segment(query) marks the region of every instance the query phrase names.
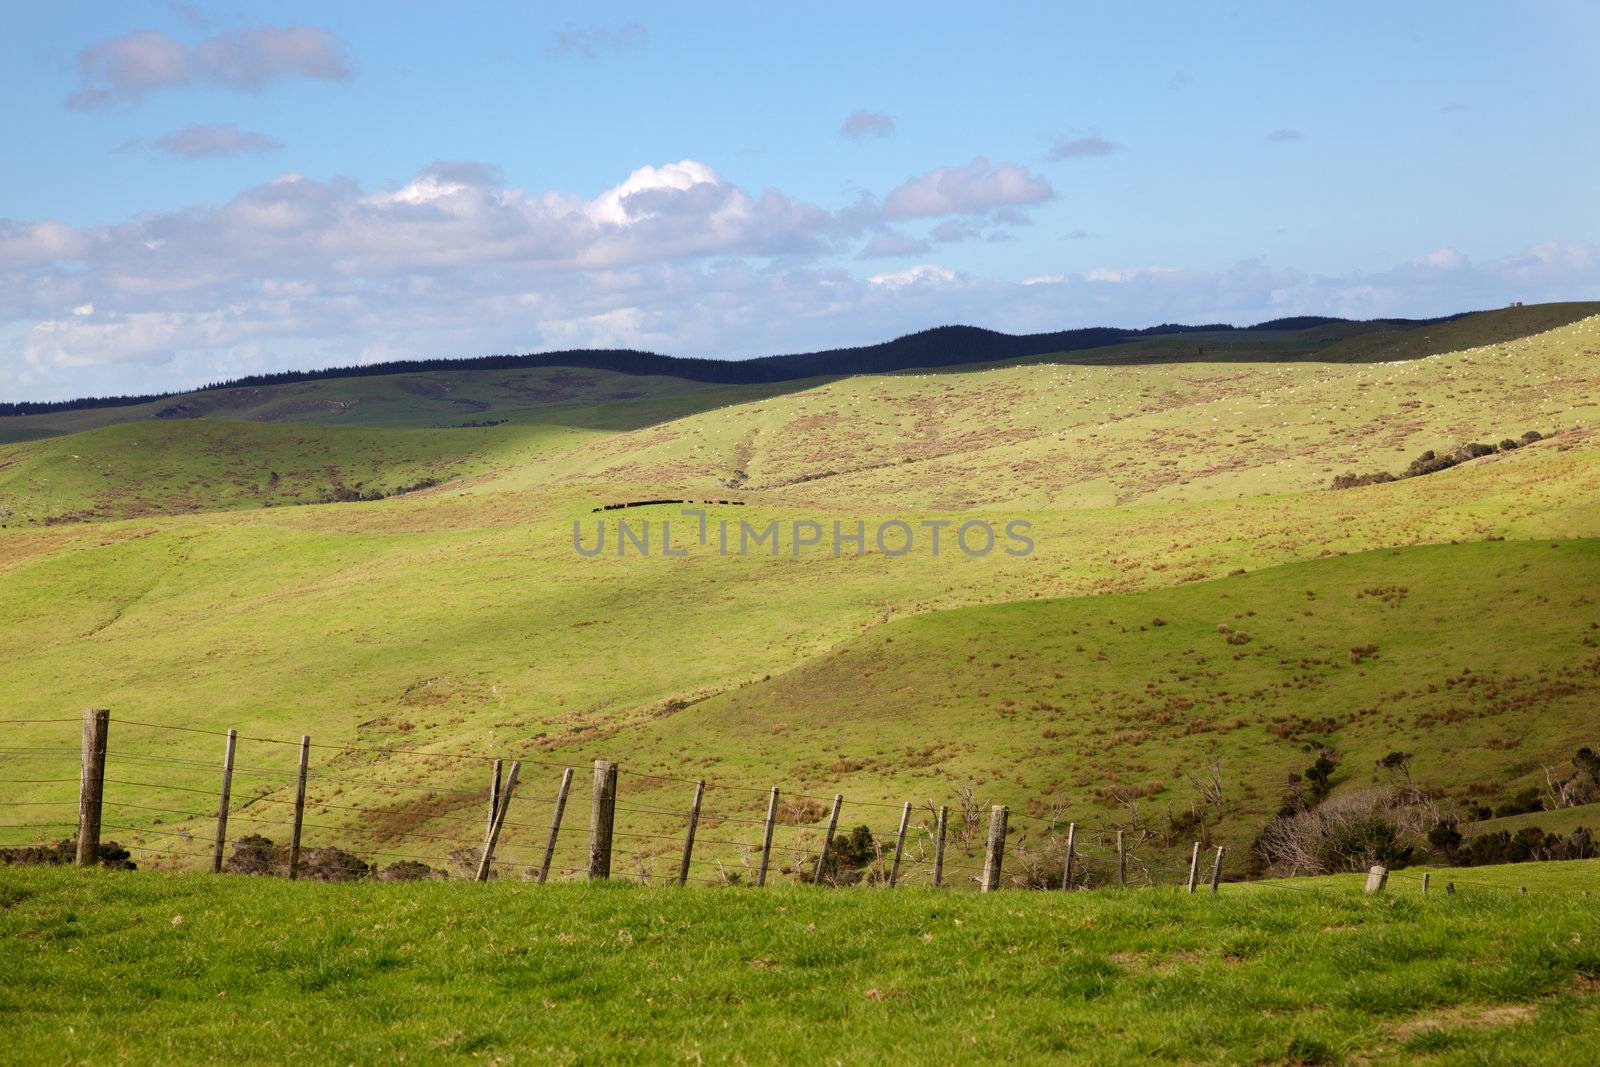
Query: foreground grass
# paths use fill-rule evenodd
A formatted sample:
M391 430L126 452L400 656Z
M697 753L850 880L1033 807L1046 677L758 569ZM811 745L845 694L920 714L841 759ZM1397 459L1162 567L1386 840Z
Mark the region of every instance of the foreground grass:
M693 890L501 884L330 885L188 875L4 869L0 874L0 1029L10 1062L282 1060L381 1062L477 1058L497 1062L912 1062L1008 1059L1017 1062L1578 1062L1600 1036L1600 923L1590 899L1568 892L1367 898L1338 880L1306 893L1233 886L1217 898L1161 892L972 895L925 891ZM1567 865L1600 886L1600 865Z

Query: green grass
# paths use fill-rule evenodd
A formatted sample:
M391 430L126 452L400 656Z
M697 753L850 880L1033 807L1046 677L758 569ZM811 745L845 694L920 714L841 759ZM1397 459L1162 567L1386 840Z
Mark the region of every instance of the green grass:
M737 1062L1300 1063L1582 1063L1600 1036L1600 933L1590 900L1562 891L1578 884L1600 889L1600 864L1517 867L1513 876L1535 887L1527 896L1487 891L1423 898L1393 882L1385 897L1365 897L1345 880L1299 882L1295 891L1232 885L1219 897L1163 891L955 894L926 890L716 890L460 883L327 885L247 878L0 868L0 1028L9 1062L267 1062L294 1056L329 1062Z

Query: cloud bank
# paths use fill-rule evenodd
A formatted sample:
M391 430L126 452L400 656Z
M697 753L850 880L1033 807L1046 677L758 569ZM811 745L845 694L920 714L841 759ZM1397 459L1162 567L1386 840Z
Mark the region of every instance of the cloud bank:
M1054 193L1047 182L1014 165L978 160L965 167L943 167L912 178L885 195L833 210L775 190L747 191L699 160L641 166L597 195L523 190L484 164L439 162L398 184L371 190L348 180L288 174L225 201L94 226L0 220L0 398L10 400L184 387L239 374L415 356L466 355L580 346L633 346L685 354L735 356L867 342L957 320L1016 332L1095 324L1139 326L1165 321L1258 321L1284 315L1418 316L1531 300L1600 298L1600 245L1576 241L1543 242L1511 256L1476 262L1452 248L1427 251L1386 270L1331 277L1251 260L1218 271L1135 264L1063 265L1016 280L974 275L937 259L936 244L911 228L926 224L934 240L964 240ZM858 273L843 266L858 257L920 257L912 265Z

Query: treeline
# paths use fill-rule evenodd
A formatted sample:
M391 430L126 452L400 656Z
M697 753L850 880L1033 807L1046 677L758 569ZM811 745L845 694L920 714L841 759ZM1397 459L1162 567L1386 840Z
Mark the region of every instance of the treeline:
M732 360L669 356L631 349L574 349L555 352L405 360L315 370L268 373L215 382L187 392L270 386L310 381L424 372L568 367L640 375L668 376L715 384L765 384L811 377L878 373L989 362L1102 347L1145 337L1191 333L1295 331L1351 321L1317 315L1276 319L1243 328L1227 324L1165 324L1139 329L1101 327L1018 335L964 325L940 326L872 345ZM141 404L182 394L178 392L52 401L0 403L0 417ZM1414 326L1449 320L1373 320L1375 325Z

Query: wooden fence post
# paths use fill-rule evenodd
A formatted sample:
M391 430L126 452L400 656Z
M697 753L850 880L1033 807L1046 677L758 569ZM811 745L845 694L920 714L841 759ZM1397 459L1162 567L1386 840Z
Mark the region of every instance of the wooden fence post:
M226 834L231 798L231 781L233 773L236 747L237 733L236 729L229 729L227 733L218 812L212 861L212 873L221 873L225 848Z
M505 779L503 788L497 790L499 802L494 821L487 835L476 875L476 882L486 882L491 871L493 852L502 829L512 796L518 780L520 769L520 761L513 761L509 773Z
M1075 845L1075 834L1076 826L1075 822L1070 822L1069 826L1066 844L1061 887L1063 891L1070 890L1072 885Z
M1456 892L1455 884L1452 880L1446 883L1445 891L1447 895L1454 895Z
M1201 844L1197 841L1193 846L1188 870L1187 887L1187 892L1192 895L1196 890L1198 867L1198 858Z
M110 710L87 708L84 712L82 742L79 807L76 848L76 862L78 866L92 866L98 863Z
M911 802L905 802L897 834L893 859L889 880L889 885L891 889L896 886L902 859L904 844L911 812Z
M694 840L704 793L705 783L703 779L697 783L689 814L687 830L677 882L679 886L685 885L689 875Z
M1120 829L1116 831L1116 851L1118 870L1117 876L1118 886L1122 888L1126 888L1126 854L1124 844L1124 831Z
M502 760L497 758L494 762L490 786L488 811L486 823L486 842L493 829L500 804L500 799L502 787Z
M940 806L936 821L935 852L932 880L933 887L940 887L943 883L943 872L948 810L948 806Z
M556 801L549 835L540 868L536 880L536 884L545 884L551 866L570 785L573 774L572 768L565 768Z
M1430 886L1430 872L1424 871L1421 877L1421 891L1422 895L1428 895Z
M594 764L594 776L589 848L588 879L593 880L609 879L610 872L618 772L618 765L612 761L596 760Z
M309 751L309 735L303 735L300 746L295 804L294 809L288 877L292 880L297 879L299 862L306 789Z
M1210 878L1210 892L1215 895L1218 891L1223 858L1225 851L1224 846L1218 846L1216 850Z
M779 803L779 788L775 786L771 789L765 822L763 841L756 883L757 887L764 887L768 871L778 803Z
M986 847L986 856L981 885L983 892L997 891L1000 887L1003 856L1008 818L1008 808L1003 805L992 805L991 816Z
M830 817L819 855L814 875L814 884L821 885L826 869L826 865L830 850L832 841L836 831L842 803L842 794L836 794L831 811Z
M1386 885L1388 869L1380 864L1375 864L1370 868L1365 885L1365 893L1370 894L1382 893Z

